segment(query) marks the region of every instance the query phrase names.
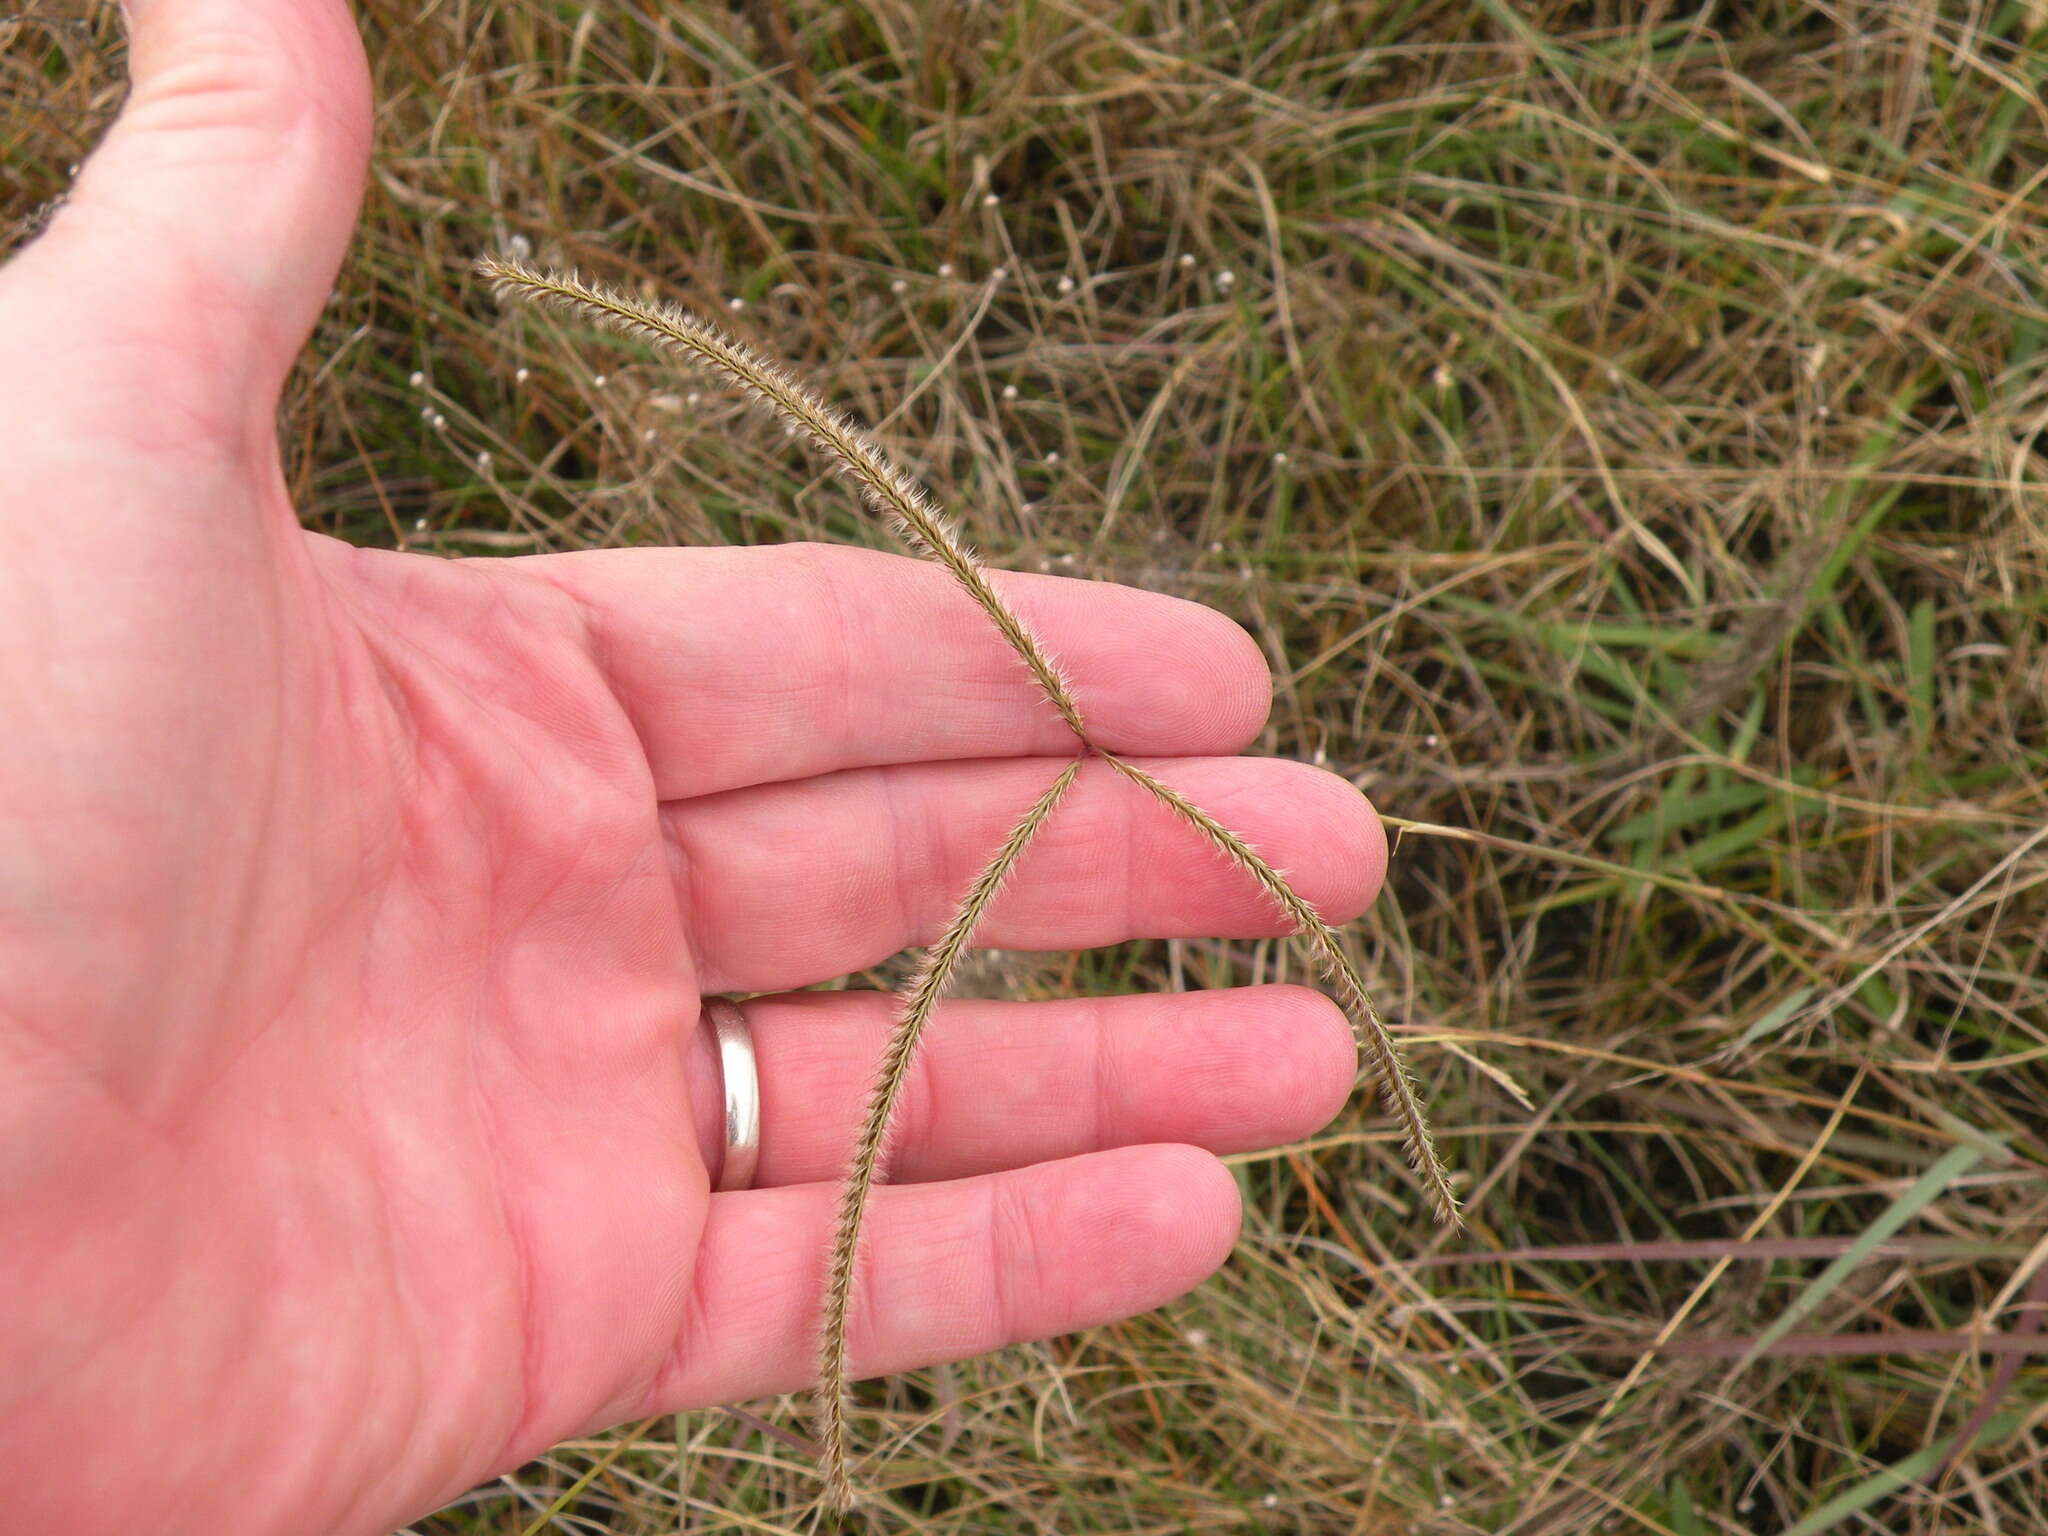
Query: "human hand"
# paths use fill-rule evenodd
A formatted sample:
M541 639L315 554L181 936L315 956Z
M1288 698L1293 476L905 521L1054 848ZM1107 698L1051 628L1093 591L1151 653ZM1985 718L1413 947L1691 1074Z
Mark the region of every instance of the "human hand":
M1071 738L978 612L932 566L841 548L644 551L464 563L354 549L300 531L278 468L277 394L326 296L356 211L370 119L361 47L337 0L135 0L134 94L55 225L0 273L0 535L0 1249L0 1465L24 1530L384 1531L566 1437L624 1419L791 1390L808 1383L834 1191L890 1010L884 995L818 992L749 1001L765 1104L757 1188L713 1196L723 1126L700 995L805 988L929 939L1007 826L1071 756ZM1210 1154L1307 1134L1340 1107L1354 1075L1348 1027L1316 993L1270 988L1200 995L945 1007L907 1095L892 1173L871 1214L852 1352L861 1373L899 1370L1131 1315L1188 1289L1225 1257L1236 1231L1235 1185ZM1104 584L1004 576L1002 590L1067 666L1097 739L1148 764L1263 845L1332 919L1354 916L1376 891L1385 855L1377 820L1348 784L1294 764L1229 758L1257 734L1269 686L1255 645L1207 609ZM1135 789L1093 763L990 919L989 943L1073 949L1135 937L1284 931L1242 876Z

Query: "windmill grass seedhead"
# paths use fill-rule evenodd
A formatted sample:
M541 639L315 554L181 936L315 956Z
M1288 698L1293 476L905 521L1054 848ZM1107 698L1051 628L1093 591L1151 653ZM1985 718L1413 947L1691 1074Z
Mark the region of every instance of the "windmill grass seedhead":
M1090 756L1099 758L1165 806L1249 876L1310 944L1376 1074L1382 1096L1402 1128L1408 1154L1440 1220L1455 1224L1458 1205L1437 1155L1409 1069L1333 930L1258 853L1194 803L1140 768L1099 749L1090 741L1071 686L1035 635L1000 597L962 539L919 486L893 464L876 441L799 380L721 331L673 305L645 303L567 275L544 273L514 262L486 258L478 267L501 298L548 303L649 343L672 357L720 375L800 431L920 555L940 562L990 620L1076 739L1079 754L1023 815L963 897L938 943L926 953L899 1001L896 1022L880 1062L842 1192L827 1275L820 1346L819 1422L826 1501L842 1511L855 1501L849 1470L847 1325L865 1211L875 1182L882 1177L891 1118L923 1032L982 919L1034 836L1051 817Z

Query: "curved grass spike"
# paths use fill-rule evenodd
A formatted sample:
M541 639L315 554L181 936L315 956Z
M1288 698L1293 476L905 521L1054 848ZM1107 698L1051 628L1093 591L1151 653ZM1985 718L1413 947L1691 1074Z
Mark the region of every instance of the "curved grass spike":
M846 1323L855 1279L860 1231L869 1197L881 1172L893 1108L922 1034L981 920L1022 852L1074 782L1087 755L1096 755L1166 805L1250 876L1310 942L1377 1073L1382 1093L1403 1129L1409 1154L1442 1221L1457 1221L1457 1205L1432 1144L1413 1083L1361 980L1327 923L1246 843L1172 788L1090 743L1070 686L1027 627L998 596L966 546L919 487L894 465L873 439L786 372L714 328L673 306L644 303L568 276L545 274L517 264L487 258L478 268L502 297L550 302L722 375L806 433L810 442L853 479L864 498L890 521L917 552L944 565L996 626L1084 749L1015 826L970 888L937 944L927 951L899 1001L897 1021L880 1063L842 1195L827 1277L820 1353L819 1420L826 1502L843 1511L855 1501L848 1470Z
M1458 1204L1436 1152L1407 1063L1380 1018L1361 977L1338 943L1335 932L1307 902L1243 840L1174 789L1134 765L1108 753L1097 752L1113 769L1136 783L1201 832L1234 863L1247 872L1312 945L1318 965L1338 993L1362 1049L1373 1062L1381 1094L1402 1129L1409 1159L1424 1183L1438 1220L1452 1226L1459 1223Z
M485 257L477 268L500 296L550 302L654 345L657 349L725 376L770 410L803 429L827 460L850 475L864 498L889 521L914 549L944 565L986 614L1027 667L1045 696L1083 745L1086 741L1084 722L1066 679L1026 626L997 595L963 540L915 482L897 468L869 435L788 372L712 326L672 305L645 303L569 275L544 273L514 262Z
M924 1029L990 904L1034 835L1049 818L1078 776L1083 758L1071 761L1010 831L1001 847L975 880L939 941L925 952L901 1001L897 1019L873 1084L848 1177L842 1191L824 1301L820 1380L819 1425L827 1503L842 1512L856 1502L849 1475L846 1412L849 1395L846 1328L864 1212L882 1164L892 1114Z

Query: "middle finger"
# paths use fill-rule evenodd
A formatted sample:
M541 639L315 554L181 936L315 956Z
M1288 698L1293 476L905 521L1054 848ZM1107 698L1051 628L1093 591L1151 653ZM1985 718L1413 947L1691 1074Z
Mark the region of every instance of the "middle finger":
M666 804L662 809L682 908L705 992L792 990L841 976L938 937L970 882L1060 767L1042 760L1011 759L853 770ZM1099 761L1087 763L1069 795L1035 838L976 938L983 946L1037 950L1089 948L1136 938L1273 935L1289 927L1248 875L1157 801ZM1342 778L1298 763L1264 758L1175 758L1143 764L1256 847L1328 921L1341 924L1362 912L1379 888L1387 856L1382 828L1366 799Z

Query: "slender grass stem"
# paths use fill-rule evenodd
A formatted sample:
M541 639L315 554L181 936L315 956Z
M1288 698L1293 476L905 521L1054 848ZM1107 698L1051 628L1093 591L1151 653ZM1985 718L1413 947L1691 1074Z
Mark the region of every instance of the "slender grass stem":
M1439 1221L1459 1224L1458 1204L1434 1145L1406 1060L1380 1018L1364 983L1330 926L1271 866L1244 841L1180 793L1143 770L1109 753L1100 753L1104 761L1202 832L1225 856L1247 872L1311 944L1317 963L1336 991L1362 1048L1374 1065L1382 1097L1402 1127L1409 1158L1422 1180Z
M820 1354L819 1423L826 1502L839 1511L851 1508L855 1497L849 1473L847 1414L848 1397L847 1321L854 1283L861 1226L874 1183L880 1178L891 1118L923 1032L983 917L1023 852L1074 783L1083 759L1069 763L1017 823L968 890L938 943L926 951L901 1000L897 1021L878 1068L839 1207L826 1288Z

